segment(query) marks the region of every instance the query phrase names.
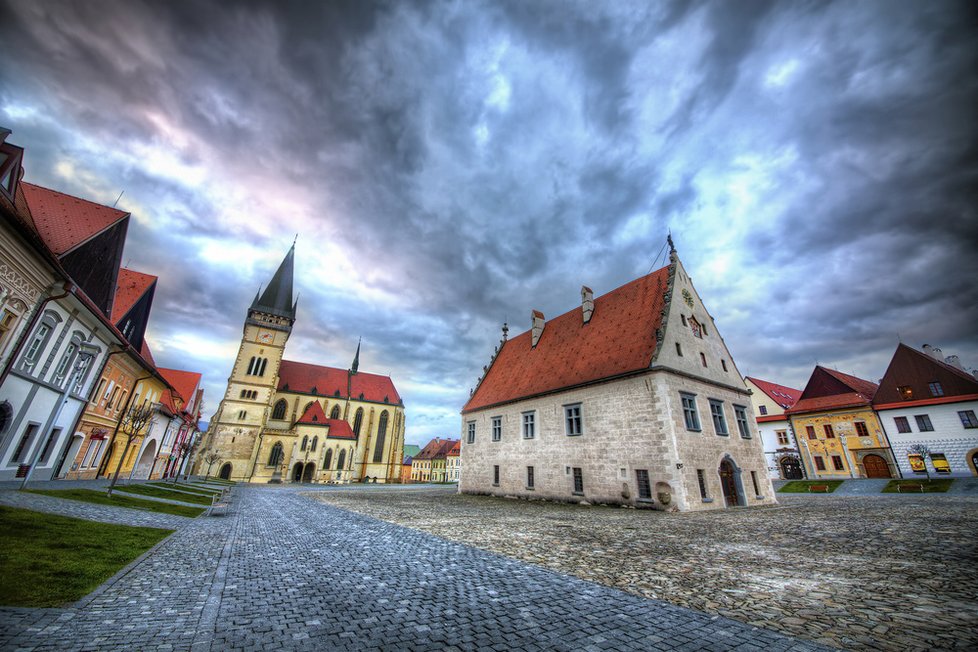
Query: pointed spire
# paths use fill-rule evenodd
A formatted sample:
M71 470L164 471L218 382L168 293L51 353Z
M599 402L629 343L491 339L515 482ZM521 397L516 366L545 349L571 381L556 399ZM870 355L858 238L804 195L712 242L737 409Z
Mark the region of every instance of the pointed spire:
M354 374L358 372L359 362L360 346L362 338L358 339L358 344L355 355L352 365L351 370Z
M293 244L273 276L266 289L257 296L250 309L289 318L295 320L295 305L292 298L294 267L294 258L295 242Z

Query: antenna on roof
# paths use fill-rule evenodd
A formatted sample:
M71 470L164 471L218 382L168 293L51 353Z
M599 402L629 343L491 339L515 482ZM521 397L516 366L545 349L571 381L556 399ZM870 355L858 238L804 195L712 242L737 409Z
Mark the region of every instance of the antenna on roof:
M662 246L653 261L647 273L648 274L652 272L656 267L660 257L661 257L666 246L669 245L671 246L671 234L666 242Z
M298 233L296 233L293 244L293 248L294 247L297 241L298 235Z
M123 190L113 204L112 207L115 208L118 203L121 199L124 193L124 190Z

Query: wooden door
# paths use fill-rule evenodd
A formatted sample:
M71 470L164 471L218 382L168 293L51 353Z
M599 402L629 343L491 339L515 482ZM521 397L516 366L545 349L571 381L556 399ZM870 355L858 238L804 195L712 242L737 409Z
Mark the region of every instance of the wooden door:
M862 461L867 478L890 478L891 476L887 463L881 456L873 454L865 455Z
M789 480L800 479L803 477L799 460L793 457L786 457L781 460L782 477Z
M739 505L738 493L734 476L734 470L732 465L727 459L720 463L719 472L720 478L725 501L728 507Z

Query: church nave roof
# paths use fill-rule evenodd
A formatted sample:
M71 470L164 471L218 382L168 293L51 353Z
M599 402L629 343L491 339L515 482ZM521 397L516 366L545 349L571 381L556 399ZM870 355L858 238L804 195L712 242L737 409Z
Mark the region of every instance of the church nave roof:
M280 364L278 390L329 397L348 398L401 406L401 399L390 377L361 372L352 373L348 370L284 360ZM350 389L349 396L347 394L348 381Z

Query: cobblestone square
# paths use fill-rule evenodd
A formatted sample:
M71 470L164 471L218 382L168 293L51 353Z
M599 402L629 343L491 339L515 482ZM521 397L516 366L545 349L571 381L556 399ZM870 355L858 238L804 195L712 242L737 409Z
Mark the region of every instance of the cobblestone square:
M779 507L692 514L666 514L652 511L571 505L460 495L448 488L317 493L319 500L641 596L722 616L835 647L859 650L975 649L978 645L978 571L975 533L978 529L978 497L965 495L832 497L781 495Z

